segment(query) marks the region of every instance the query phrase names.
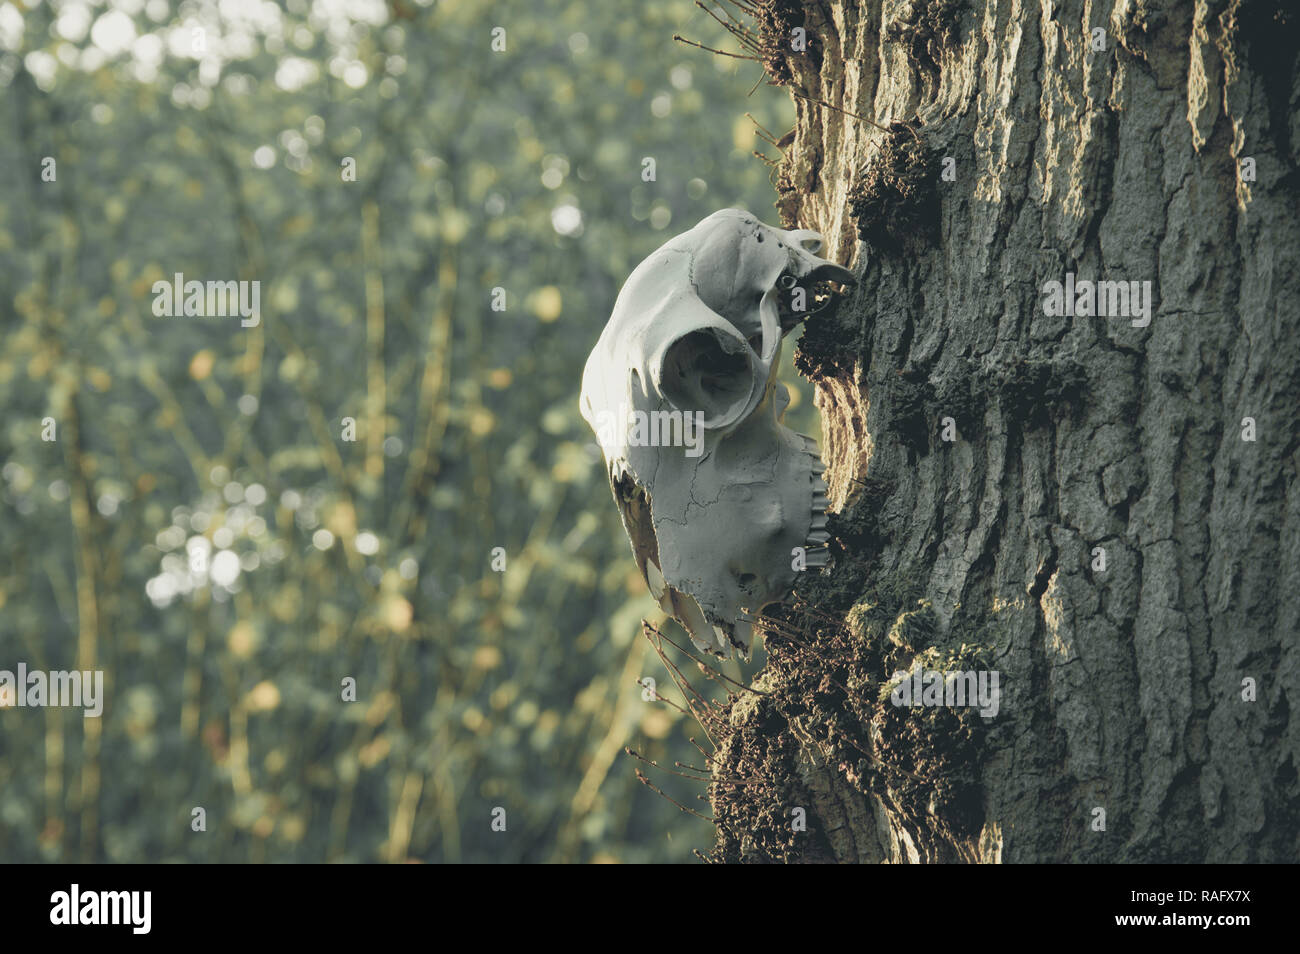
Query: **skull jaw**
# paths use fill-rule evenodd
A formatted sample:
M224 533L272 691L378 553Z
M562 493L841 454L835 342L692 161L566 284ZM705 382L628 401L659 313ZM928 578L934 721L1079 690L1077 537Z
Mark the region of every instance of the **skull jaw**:
M672 495L653 504L653 520L663 565L661 578L672 594L664 593L659 604L685 627L699 650L727 659L735 648L747 659L752 649L754 625L765 608L785 600L804 566L825 566L827 559L825 526L826 488L820 476L823 469L814 440L778 424L770 408L765 420L757 414L746 429L754 434L733 436L734 442L772 448L761 460L718 452L700 461L691 475L680 474L670 483L693 488L692 498L681 511L670 505Z

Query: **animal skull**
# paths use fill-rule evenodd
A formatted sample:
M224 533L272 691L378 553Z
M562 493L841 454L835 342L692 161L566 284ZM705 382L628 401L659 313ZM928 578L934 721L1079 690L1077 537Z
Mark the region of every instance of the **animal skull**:
M697 648L726 658L733 646L749 655L753 621L767 604L782 600L795 581L796 548L803 548L805 565L827 564L826 491L816 441L781 424L790 394L776 379L782 337L807 315L790 312L786 300L811 294L804 286L818 281L855 282L850 271L816 256L822 237L812 231L774 229L741 210L726 208L666 243L636 268L618 295L614 310L584 369L580 410L599 437L614 494L638 564L658 604L687 628Z

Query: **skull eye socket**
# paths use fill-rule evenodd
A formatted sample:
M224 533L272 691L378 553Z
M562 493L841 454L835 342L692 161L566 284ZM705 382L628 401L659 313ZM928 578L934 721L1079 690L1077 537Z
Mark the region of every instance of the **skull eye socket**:
M742 341L723 340L711 329L692 331L675 341L665 354L660 385L663 393L676 408L685 411L703 411L705 426L716 426L729 421L744 411L748 404L754 387L754 375L748 349Z

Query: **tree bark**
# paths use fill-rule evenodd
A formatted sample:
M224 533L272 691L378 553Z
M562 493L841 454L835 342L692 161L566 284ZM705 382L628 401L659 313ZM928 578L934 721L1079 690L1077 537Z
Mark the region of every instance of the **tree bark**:
M808 323L795 363L815 384L835 520L836 567L802 581L788 607L765 622L768 661L758 681L728 705L710 787L721 860L944 862L1293 862L1300 854L1300 725L1290 717L1290 696L1300 691L1300 491L1296 484L1300 399L1299 17L1281 0L1129 0L1117 3L936 0L851 2L764 0L756 24L769 73L795 96L799 121L776 178L783 224L822 231L826 257L854 267L861 281ZM927 670L998 671L1001 703L991 719L968 707L905 708L890 701L891 676L918 665ZM1078 279L1152 283L1151 317L1051 315L1047 283ZM786 49L795 28L806 30L807 52Z

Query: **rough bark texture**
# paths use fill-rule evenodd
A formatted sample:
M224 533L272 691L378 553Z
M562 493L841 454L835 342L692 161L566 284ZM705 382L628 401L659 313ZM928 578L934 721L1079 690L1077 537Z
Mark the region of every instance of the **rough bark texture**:
M827 257L853 266L862 279L833 309L809 322L795 365L817 384L839 556L833 572L806 579L790 609L767 626L768 665L755 688L732 701L711 787L720 860L1199 862L1295 861L1300 855L1300 721L1290 716L1291 695L1300 699L1300 490L1296 483L1300 401L1299 17L1280 0L1118 0L1114 3L944 0L797 3L765 2L759 22L769 72L796 96L800 119L777 178L783 222L823 232ZM920 659L928 669L998 669L1001 710L989 720L968 709L907 709L888 703L888 676ZM1070 271L1081 278L1153 282L1152 321L1139 328L1127 317L1048 317L1042 287ZM802 24L811 49L779 55L779 38ZM944 156L955 159L953 182L941 178ZM1243 418L1255 421L1256 441L1243 439ZM806 811L807 832L792 823L794 807ZM1243 698L1243 679L1256 682L1256 701ZM952 418L957 440L943 440L944 418Z

